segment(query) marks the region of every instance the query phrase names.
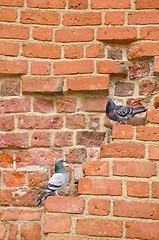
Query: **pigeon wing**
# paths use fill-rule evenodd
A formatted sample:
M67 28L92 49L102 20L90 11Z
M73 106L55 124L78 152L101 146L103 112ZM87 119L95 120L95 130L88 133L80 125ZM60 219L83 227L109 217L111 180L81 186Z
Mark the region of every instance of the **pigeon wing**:
M48 188L53 191L56 191L64 185L65 185L66 178L65 180L64 174L60 173L55 173L50 179L48 183L47 188Z
M127 115L131 115L132 109L132 108L124 106L116 106L116 110L115 108L116 114L117 114L121 117L126 117Z

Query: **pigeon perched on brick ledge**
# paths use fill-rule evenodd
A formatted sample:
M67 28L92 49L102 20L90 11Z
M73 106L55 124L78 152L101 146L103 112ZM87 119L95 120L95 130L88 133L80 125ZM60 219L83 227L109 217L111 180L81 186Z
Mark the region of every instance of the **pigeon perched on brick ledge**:
M143 107L138 107L136 108L125 106L120 105L118 106L114 103L112 99L108 98L107 101L106 110L106 114L110 120L116 121L120 123L124 123L126 122L137 114L140 113L147 111L147 109Z

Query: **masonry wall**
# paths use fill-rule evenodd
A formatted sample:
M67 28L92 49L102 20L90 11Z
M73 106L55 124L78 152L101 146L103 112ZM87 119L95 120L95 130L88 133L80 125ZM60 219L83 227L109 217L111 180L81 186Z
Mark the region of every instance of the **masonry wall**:
M159 126L159 58L159 0L153 0L29 0L0 0L0 122L0 239L8 240L69 240L136 239L159 240L159 235ZM48 197L41 206L37 208L37 198L43 191L54 170L54 163L58 157L63 157L67 162L66 166L70 174L70 180L68 185L61 194L63 197ZM114 99L116 103L135 107L144 106L148 108L147 114L142 114L129 121L127 125L116 125L108 120L105 113L106 101L108 96Z

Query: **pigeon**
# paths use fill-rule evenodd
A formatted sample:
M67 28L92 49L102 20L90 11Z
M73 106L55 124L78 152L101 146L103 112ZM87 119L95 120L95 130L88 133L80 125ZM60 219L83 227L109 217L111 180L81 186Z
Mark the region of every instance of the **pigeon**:
M143 107L138 107L136 108L125 106L120 105L118 106L114 103L112 99L108 98L107 100L106 111L106 115L107 115L109 119L119 122L120 124L122 123L126 124L124 123L126 122L137 114L140 113L147 111L147 109Z
M50 195L54 194L55 196L59 196L58 193L59 192L66 186L69 180L69 174L66 170L63 164L63 162L65 162L62 158L58 158L55 164L55 172L51 178L50 178L48 183L45 189L45 190L40 196L37 200L38 204L38 206L40 205L42 201Z

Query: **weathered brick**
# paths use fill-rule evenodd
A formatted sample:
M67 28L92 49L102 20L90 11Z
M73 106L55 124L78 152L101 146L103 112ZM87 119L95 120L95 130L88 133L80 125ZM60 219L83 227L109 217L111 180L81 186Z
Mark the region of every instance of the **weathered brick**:
M127 75L128 71L127 62L119 61L107 60L103 60L105 61L101 61L97 62L97 72L100 73L105 73L114 74L125 75L123 76Z
M101 158L115 158L113 157L122 158L127 158L125 157L132 158L144 158L145 154L145 148L144 144L136 143L110 143L106 144L101 144Z
M121 237L122 235L122 221L98 219L78 219L77 221L76 230L77 234L79 234L91 236L96 236L115 237Z
M11 6L18 7L22 7L24 3L24 0L11 0L13 1L7 0L1 0L0 5L3 6Z
M88 161L83 167L83 169L84 175L95 176L109 176L109 162L107 161Z
M154 61L153 72L155 73L159 73L159 57L154 57Z
M53 196L55 197L49 197L46 199L44 208L45 212L52 212L69 213L83 213L85 205L85 200L83 198L75 197L62 197L59 199L60 198Z
M61 47L57 45L40 44L26 43L27 44L23 44L23 49L22 56L38 58L46 58L57 59L61 57Z
M82 238L78 237L55 237L49 236L44 239L46 240L82 240ZM72 0L74 1L76 0ZM80 0L81 1L83 0ZM79 0L78 0L78 1L79 1Z
M128 15L128 24L133 25L137 25L154 24L158 24L159 22L159 12L157 11L137 11L135 12L129 12Z
M148 57L152 56L159 55L159 43L157 42L143 42L145 43L140 43L133 46L128 49L127 53L127 57L129 60L142 58L143 57Z
M122 59L122 50L119 48L117 48L111 45L108 45L107 50L107 58L110 59L117 60L115 59L120 60Z
M44 218L43 229L44 233L50 233L48 232L59 233L68 233L70 232L71 222L71 216L45 216Z
M27 74L27 62L25 61L13 61L1 60L0 63L0 74L13 74L22 75Z
M152 160L159 160L159 145L149 145L149 159Z
M136 9L155 9L159 8L158 1L159 0L152 0L154 1L146 0L136 0Z
M91 148L90 151L90 156L89 160L94 161L100 161L100 149L98 148Z
M9 231L9 238L10 240L14 240L17 239L18 235L17 237L18 233L18 225L16 224L10 224Z
M18 39L29 39L30 32L29 27L18 26L12 25L0 25L0 38Z
M72 146L73 144L73 132L66 131L64 132L56 132L55 134L55 138L54 145L57 147Z
M93 44L89 45L86 49L86 57L89 58L103 58L105 55L105 46L101 44Z
M0 167L5 168L12 168L13 166L13 154L0 153Z
M40 98L34 98L33 106L34 112L47 113L52 113L54 110L54 102L51 100Z
M36 240L41 239L41 226L40 224L32 223L23 223L21 226L21 237L25 239L26 240L33 239L31 240Z
M14 116L10 115L0 115L0 130L3 131L13 130L14 128Z
M61 98L57 98L56 103L57 111L58 113L63 112L75 112L76 108L76 98L70 98L65 97Z
M149 183L147 182L142 182L132 181L128 181L127 184L127 195L133 197L149 197Z
M128 100L127 98L126 104L131 107L143 107L143 105L141 101L145 100L143 99L145 98L129 98Z
M84 28L82 29L63 29L61 30L59 29L55 31L55 42L83 42L87 41L85 42L92 41L94 38L94 30L89 28Z
M83 46L73 45L69 45L71 46L65 46L64 49L64 54L65 58L74 59L83 58Z
M130 125L120 125L114 124L113 127L112 136L113 140L114 138L117 139L115 138L120 139L132 139L133 137L133 127Z
M17 11L15 9L3 8L1 9L0 10L0 21L13 22L15 22L17 17Z
M78 145L83 145L88 147L93 146L98 146L102 143L104 142L105 134L105 132L95 132L83 131L79 131L77 132L76 143Z
M49 132L43 131L39 131L41 132L33 132L32 136L31 137L31 147L50 147L51 143L51 133Z
M93 76L91 77L80 77L68 78L67 81L67 90L70 92L76 92L81 91L79 92L90 91L108 91L108 88L109 80L108 76L101 76L95 77L97 76Z
M99 131L100 125L100 118L97 116L91 116L88 122L88 128L94 130L94 131L98 129Z
M135 238L151 240L158 240L159 236L159 223L153 222L139 222L131 221L127 222L126 223L126 237L129 238Z
M121 181L117 180L99 179L95 179L81 178L80 180L79 178L78 189L79 194L86 194L101 195L105 195L118 196L122 195L122 192Z
M25 186L26 184L25 177L25 173L27 172L21 171L16 172L14 171L15 172L9 171L4 171L3 174L3 179L4 183L6 186L7 187L16 187Z
M2 83L1 88L1 94L5 96L19 96L20 94L20 81L6 80Z
M147 112L147 122L150 123L159 123L159 109L149 109Z
M48 28L35 28L33 31L33 38L37 40L46 41L50 41L52 40L52 36L53 30Z
M87 9L88 5L88 0L69 0L68 3L68 7L69 9L73 9L78 10Z
M40 2L37 0L27 0L27 6L33 8L42 8L55 9L53 8L58 9L63 9L65 7L66 1L67 0L58 0L58 2L55 0L50 0L40 1Z
M155 96L154 101L154 107L158 109L159 107L159 96Z
M136 139L140 140L149 141L159 141L159 129L158 127L146 126L137 126L136 129Z
M105 112L106 106L106 98L102 97L104 98L100 97L99 98L95 97L97 98L86 97L88 98L84 98L82 102L82 107L81 105L80 110L88 112Z
M19 52L19 44L17 43L1 42L0 43L0 55L13 56L17 56Z
M132 83L124 82L117 82L115 87L115 91L114 95L117 96L123 96L121 97L126 96L132 96L134 92L134 87L136 86Z
M23 112L29 112L31 109L31 105L30 98L11 98L9 99L4 99L0 100L0 112L2 113L6 113Z
M131 4L131 1L129 0L118 0L114 2L110 0L105 1L101 0L92 0L91 3L91 8L94 9L108 9L112 8L117 9L125 9L130 8Z
M7 229L7 225L3 223L0 223L0 239L4 239L6 234Z
M152 197L157 198L159 198L159 190L158 192L159 186L159 182L152 182Z
M74 149L69 149L66 153L66 161L69 163L83 163L87 161L87 152L85 148L72 148Z
M113 43L111 42L118 43L126 43L131 42L136 40L137 36L137 32L135 28L131 27L114 27L112 28L108 27L106 28L99 28L97 31L97 40L107 41Z
M49 116L27 115L19 115L19 119L18 126L19 128L30 129L58 129L62 128L63 124L63 118L61 116L55 115Z
M28 148L28 134L26 133L21 133L16 132L12 133L0 134L0 148Z
M107 25L111 24L112 25L123 25L124 23L124 19L125 15L124 12L106 12L105 17L105 24Z
M74 74L91 73L94 71L93 61L91 60L81 60L83 61L77 60L79 61L75 60L77 61L72 61L56 62L53 64L54 70L54 74L57 75L61 75Z
M154 82L150 80L143 80L139 85L139 94L142 95L150 95L156 93L158 93L159 89L159 84L158 86L157 82Z
M34 75L49 75L50 73L50 65L51 67L50 63L46 62L32 62L31 67L31 74Z
M143 177L148 178L156 175L156 164L152 162L142 162L124 161L114 161L113 174L119 176L139 177Z
M63 22L62 20L63 25L70 26L83 26L96 25L100 25L101 23L101 13L99 12L83 12L81 13L67 13L63 14Z
M23 210L17 209L15 209L5 208L0 211L1 214L0 219L2 221L19 221L17 220L24 221L37 221L41 220L41 218L42 212L38 210L22 209Z
M62 79L52 78L25 78L23 79L22 80L22 92L25 93L36 93L53 94L62 93L63 91L63 81Z
M129 78L132 79L143 77L148 76L150 72L150 65L148 63L140 64L141 65L133 64L131 63L129 66Z
M110 202L109 200L101 199L90 199L89 202L89 210L88 208L89 214L96 215L103 215L107 216L109 214L110 210Z
M147 40L159 40L159 28L157 27L144 27L146 28L142 28L140 32L140 39Z
M83 114L75 114L73 115L67 115L66 118L66 128L72 129L76 129L85 128L86 123L85 122L85 115Z
M46 187L48 180L48 176L47 172L37 171L33 171L35 172L28 172L28 186L31 187L35 188L36 187L40 188L41 187Z

